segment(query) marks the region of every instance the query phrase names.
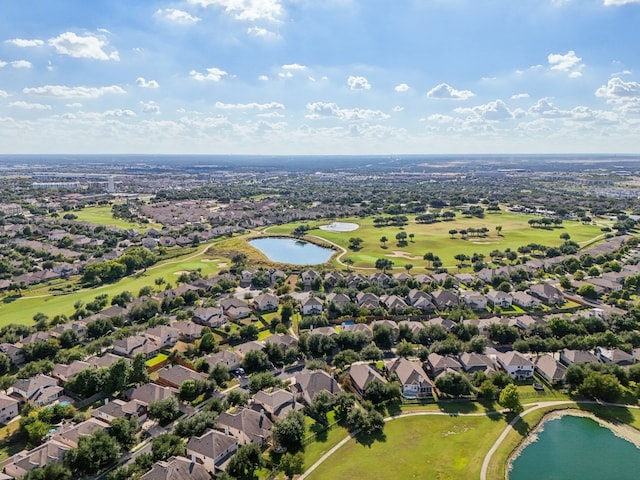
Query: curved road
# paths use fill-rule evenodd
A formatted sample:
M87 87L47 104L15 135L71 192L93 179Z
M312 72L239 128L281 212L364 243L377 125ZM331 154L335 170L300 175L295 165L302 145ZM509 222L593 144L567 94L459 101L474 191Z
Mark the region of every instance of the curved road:
M596 404L612 406L617 406L629 408L640 408L639 406L593 401L578 401L563 400L559 401L548 401L524 405L530 407L512 419L501 434L493 444L485 456L481 469L480 476L480 480L487 480L487 473L490 462L494 454L507 436L512 431L515 424L524 416L539 409L554 406L578 404ZM304 480L320 466L325 461L338 450L358 434L358 431L352 433L337 444L327 452L300 476L298 480ZM385 418L385 422L404 417L433 415L436 416L451 416L451 413L439 411L426 411L422 412L413 412ZM461 413L455 415L459 416L466 416L475 417L493 415L503 413L507 410L498 410L494 411L479 413L469 413L467 414Z

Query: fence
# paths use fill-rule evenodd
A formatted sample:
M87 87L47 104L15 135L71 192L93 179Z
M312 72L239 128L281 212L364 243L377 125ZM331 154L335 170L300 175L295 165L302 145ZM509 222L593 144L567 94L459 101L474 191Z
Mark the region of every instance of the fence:
M317 438L318 434L330 431L334 429L338 426L338 422L334 422L329 424L323 429L321 430L320 431L308 436L302 442L304 446L306 446L312 443Z

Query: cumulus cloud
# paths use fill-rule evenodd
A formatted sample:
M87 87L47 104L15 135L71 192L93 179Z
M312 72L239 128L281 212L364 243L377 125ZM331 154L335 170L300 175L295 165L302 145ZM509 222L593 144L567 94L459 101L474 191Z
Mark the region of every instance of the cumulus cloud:
M529 94L527 93L518 93L520 94L515 94L510 97L513 100L515 100L529 98Z
M138 77L136 80L136 85L142 88L149 88L154 89L159 88L159 84L157 81L153 80L146 80L146 79L142 77Z
M572 78L576 78L582 75L580 71L584 66L582 62L582 58L576 55L575 51L571 50L564 54L548 54L548 62L551 70L559 71L567 73Z
M347 80L348 87L352 90L369 90L371 87L371 85L365 77L361 76L349 76Z
M148 114L156 114L156 115L161 113L160 107L156 102L152 101L147 102L141 101L139 102L142 112Z
M263 81L268 81L269 79L270 78L266 75L259 75L258 78L258 80Z
M307 66L295 63L291 64L285 64L280 67L284 70L292 71L291 70L297 71L306 70Z
M0 98L6 98L10 96L8 92L5 91L0 89Z
M562 118L571 116L570 112L562 110L558 108L553 104L549 98L542 98L529 108L528 113L545 117L552 118Z
M5 43L14 45L22 48L31 47L39 47L44 45L44 41L39 39L26 39L17 38L13 39L5 40Z
M409 85L405 83L402 83L394 87L394 89L395 91L400 93L408 91L410 89Z
M211 6L221 8L228 14L238 20L247 21L257 21L261 20L275 22L279 21L284 16L284 8L282 4L282 0L189 0L189 3L199 5L205 8Z
M16 60L18 61L13 61L9 63L13 68L24 69L28 69L32 67L32 63L26 60Z
M31 103L23 101L10 102L8 106L12 107L24 109L29 110L51 110L52 106L51 105L36 103Z
M157 18L171 22L179 25L186 26L192 25L201 21L201 18L192 15L182 10L171 8L166 8L157 10L154 15Z
M24 88L23 93L31 95L46 96L51 96L65 98L98 98L106 94L123 94L127 92L124 89L116 85L100 87L85 87L83 86L73 87L58 85L45 85L47 86L40 87Z
M619 77L610 78L606 85L604 85L598 88L595 93L596 96L606 98L613 102L619 101L621 100L640 97L640 83L632 81L626 82Z
M497 99L497 100L469 108L457 108L453 111L457 113L469 114L470 113L474 114L486 120L500 121L510 119L514 117L513 112L509 110L504 101Z
M427 94L427 97L432 98L442 99L446 99L465 100L476 95L468 90L457 90L451 86L445 83L442 83L432 88Z
M404 107L400 106L394 106L392 110L395 112L400 112L404 110Z
M66 104L64 105L68 108L82 108L83 106L83 104L78 102L75 102Z
M262 27L253 26L247 28L247 34L253 37L268 40L274 40L280 38L280 35L277 33Z
M128 117L132 118L137 116L136 113L128 109L114 109L112 110L108 110L104 112L103 112L102 116L105 117L113 117L117 118Z
M306 105L307 110L311 113L306 115L306 118L312 119L329 118L337 118L341 120L381 120L390 118L390 115L378 110L353 108L355 109L344 109L339 107L336 103L319 102L315 102Z
M108 46L108 42L103 38L97 36L89 35L80 36L73 32L64 32L58 36L48 40L48 44L53 47L57 53L70 56L76 58L82 58L102 60L110 60L119 61L119 55L116 49L108 52L104 48Z
M640 0L604 0L604 5L607 6L620 6L630 4L640 4Z
M228 73L216 67L206 68L206 73L203 73L193 70L188 73L193 78L198 81L208 81L219 82L223 77L228 76Z
M253 109L261 111L274 109L279 110L284 110L285 106L282 104L277 102L261 103L263 104L258 103L234 104L229 104L217 101L214 106L218 109L229 110L248 110Z

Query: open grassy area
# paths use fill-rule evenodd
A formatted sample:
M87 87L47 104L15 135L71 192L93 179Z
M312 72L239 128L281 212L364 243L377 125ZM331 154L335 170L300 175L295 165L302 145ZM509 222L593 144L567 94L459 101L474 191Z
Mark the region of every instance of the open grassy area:
M80 221L93 223L98 225L113 226L125 229L133 229L139 231L144 232L151 228L162 229L161 225L154 223L148 223L146 224L129 222L125 220L112 217L112 212L111 205L100 205L87 207L81 210L73 210L71 213L77 216L77 220Z
M105 294L112 296L126 290L136 295L142 287L150 285L157 289L164 289L167 284L155 285L155 279L162 278L169 284L174 285L181 272L201 269L202 276L209 276L220 270L218 264L229 261L218 256L214 246L204 244L199 246L195 252L158 263L145 272L124 278L117 282L89 289L66 294L45 291L48 290L40 285L32 290L23 290L23 297L16 297L6 296L0 300L0 326L12 323L31 325L33 316L40 311L51 317L60 314L71 315L74 310L73 306L79 299L85 303L92 300L96 295Z
M493 441L507 425L503 416L459 417L454 414L450 416L417 416L395 419L387 423L383 434L378 438L362 438L351 440L329 461L322 464L309 478L315 480L330 478L340 478L376 480L423 478L428 479L478 479L483 459Z
M355 267L373 267L377 258L386 257L391 259L398 268L410 263L417 268L424 267L426 262L422 258L426 252L432 252L440 257L445 267L456 267L457 263L453 256L460 253L468 254L481 253L489 260L488 253L495 249L504 251L507 247L517 251L518 247L531 243L536 243L548 246L558 246L564 241L559 238L562 233L568 233L572 240L582 245L591 242L602 234L599 226L583 224L579 222L565 220L560 228L547 230L529 227L528 221L533 218L541 218L522 214L504 212L496 214L488 214L483 218L463 218L459 215L454 221L429 224L416 224L410 216L408 225L404 227L375 227L373 221L375 217L359 218L348 218L340 221L357 223L361 226L354 232L329 232L316 228L329 221L307 222L313 228L307 234L328 240L348 250L348 254L343 257L353 260ZM450 239L449 230L459 230L487 227L489 231L487 238L469 237L463 241L458 234L455 239ZM267 228L267 233L277 235L290 235L295 227L306 222L295 222L289 224ZM413 239L408 238L407 246L397 247L396 235L400 232L414 235ZM349 240L353 237L363 238L362 248L357 251L349 250ZM389 240L384 247L380 240L383 235ZM502 226L500 233L495 229Z

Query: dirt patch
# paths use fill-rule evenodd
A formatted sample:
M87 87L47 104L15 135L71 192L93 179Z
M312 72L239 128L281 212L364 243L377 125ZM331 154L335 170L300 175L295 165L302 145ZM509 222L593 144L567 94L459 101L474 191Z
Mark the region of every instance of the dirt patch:
M219 262L219 259L211 258L205 258L200 261L207 263L212 263Z
M221 262L216 265L220 268L224 268L228 266L228 263L226 262Z
M411 255L410 253L403 251L393 251L389 254L384 255L387 257L397 258L401 258L409 260L419 260L423 258L420 256Z
M180 270L173 273L175 275L189 274L192 272L184 270Z

